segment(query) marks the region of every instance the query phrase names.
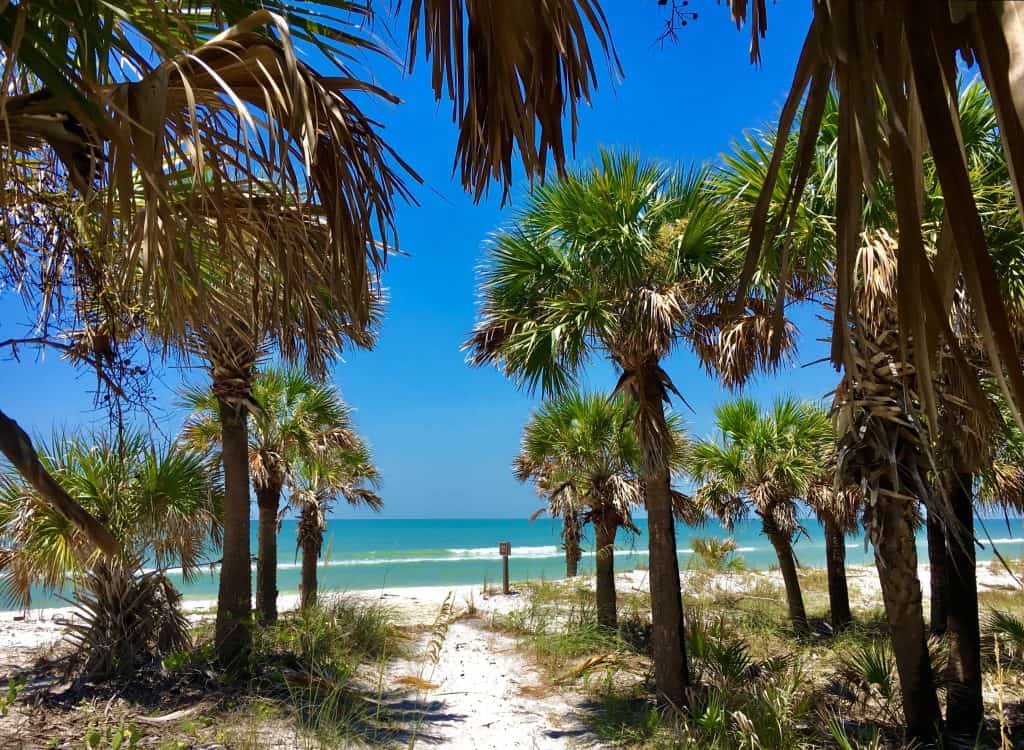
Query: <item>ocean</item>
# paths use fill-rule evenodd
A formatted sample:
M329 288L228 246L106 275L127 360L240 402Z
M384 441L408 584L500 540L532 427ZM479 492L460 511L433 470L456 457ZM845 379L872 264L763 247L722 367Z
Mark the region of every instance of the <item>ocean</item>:
M369 590L390 587L495 583L501 581L501 561L497 545L503 541L511 542L510 575L513 580L552 579L565 575L558 523L545 518L531 522L525 519L329 519L319 574L320 591ZM776 563L774 552L756 519L738 524L731 534L713 522L695 530L679 524L677 532L681 568L688 564L690 539L703 535L733 539L748 568L765 569ZM296 520L284 520L279 535L279 592L284 594L297 592L300 578L300 558L296 552ZM987 519L984 524L1001 554L1008 559L1024 558L1024 519ZM639 535L620 530L614 555L617 570L647 566L646 520L638 518ZM808 518L794 548L801 566L821 567L825 565L824 531L816 521ZM215 599L218 583L215 568L187 581L178 570L169 575L187 599ZM864 537L847 537L847 564L855 565L873 563L872 553L865 550ZM586 535L580 573L592 572L594 563L593 534ZM58 596L39 591L33 597L33 607L66 605ZM917 538L919 561L928 562L923 527ZM978 551L979 560L993 559L992 548L987 542ZM252 525L252 551L256 551L256 521ZM986 533L979 528L979 535L984 541ZM211 560L220 556L211 550Z

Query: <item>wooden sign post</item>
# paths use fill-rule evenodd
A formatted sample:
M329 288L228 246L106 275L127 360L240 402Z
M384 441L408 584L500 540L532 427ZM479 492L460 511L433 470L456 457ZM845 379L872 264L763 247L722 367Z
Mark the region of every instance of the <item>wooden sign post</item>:
M502 557L503 563L503 594L507 595L510 593L509 580L509 557L511 553L511 547L510 542L499 542L499 552Z

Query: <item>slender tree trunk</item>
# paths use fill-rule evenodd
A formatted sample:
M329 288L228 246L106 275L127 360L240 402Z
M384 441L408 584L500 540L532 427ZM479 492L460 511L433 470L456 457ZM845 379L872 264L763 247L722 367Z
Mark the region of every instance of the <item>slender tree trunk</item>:
M930 595L930 632L934 635L941 635L946 632L947 624L948 565L947 561L946 534L943 523L934 513L929 513L927 519L927 544L929 560Z
M651 593L653 661L659 702L680 708L688 705L689 676L686 655L684 622L676 538L670 488L670 474L667 463L666 446L656 442L667 440L669 432L663 409L664 388L656 361L639 371L636 391L638 402L638 439L643 449L649 541L649 580Z
M565 552L566 570L566 578L576 577L578 573L578 564L582 556L581 543L581 532L579 519L574 516L563 519L563 544Z
M851 624L852 620L845 564L846 555L845 534L836 520L829 515L824 522L825 531L827 575L830 605L830 615L833 631L838 632Z
M597 550L596 555L596 585L597 617L599 625L610 628L617 627L617 611L614 562L614 543L619 521L615 513L606 512L595 517L594 524Z
M965 474L958 477L950 491L950 499L957 526L948 534L949 576L949 605L947 618L949 642L949 674L950 682L947 692L947 726L950 734L973 741L983 720L984 713L982 691L979 614L976 580L973 513L973 475Z
M770 518L764 517L763 522L764 530L776 551L785 588L790 619L795 632L803 635L808 629L807 619L794 555L791 540L789 535L779 530Z
M278 526L277 519L281 489L275 482L257 490L258 518L258 551L256 581L256 608L260 623L267 624L275 622L278 616L277 603L277 572L278 560L277 537Z
M942 721L928 649L924 620L921 587L917 572L917 556L915 535L908 500L886 494L891 489L884 481L872 510L872 537L884 604L897 664L908 738L926 745L936 738Z
M318 579L317 568L322 545L322 533L315 519L317 508L312 503L305 503L302 510L303 519L301 523L306 530L300 541L302 550L301 577L301 607L305 608L315 606L318 598Z
M247 409L218 398L222 430L222 455L224 474L224 506L223 557L220 575L215 639L218 657L225 666L240 667L248 654L251 643L250 623L252 586L250 564L250 506L248 460Z

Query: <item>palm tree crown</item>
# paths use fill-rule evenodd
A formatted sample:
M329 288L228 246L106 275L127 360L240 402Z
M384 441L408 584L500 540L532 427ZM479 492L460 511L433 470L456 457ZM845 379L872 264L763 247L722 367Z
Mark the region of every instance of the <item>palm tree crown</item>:
M698 441L691 450L690 471L699 485L694 499L729 526L752 511L763 517L770 517L781 530L791 534L797 527L797 499L806 498L821 480L825 470L822 460L830 451L833 442L831 422L826 412L817 405L788 398L777 401L768 412L762 412L752 398L740 398L715 408L716 424L720 434L717 440Z
M313 378L301 368L271 368L259 373L253 383L252 398L257 408L252 411L249 435L250 467L254 488L274 487L279 491L287 485L295 465L302 459L312 457L326 441L355 446L357 438L352 430L351 410L334 387ZM191 412L182 433L182 438L195 449L206 451L218 445L220 438L220 422L216 397L210 389L186 389L182 394L182 402Z
M611 397L574 390L544 402L524 428L520 452L513 461L513 472L520 481L532 480L540 492L547 497L553 516L573 511L583 512L583 521L589 521L591 513L612 510L621 517L624 525L631 526L631 508L643 502L643 489L641 480L642 454L633 426L637 406L620 395ZM679 417L673 414L668 418L674 442L670 454L670 466L675 473L684 468L687 445ZM676 493L677 507L685 505L682 493Z
M121 544L119 559L130 568L150 558L157 568L180 566L186 578L199 574L211 542L219 543L222 495L219 483L201 454L182 447L153 444L142 432L128 432L119 438L107 435L56 435L42 450L41 459L49 472L81 502L86 509L108 527ZM45 502L34 488L8 467L0 476L0 537L8 545L0 553L4 593L27 604L33 584L59 590L68 580L79 581L100 554L78 528Z
M696 344L709 341L713 291L724 288L730 266L725 238L725 214L704 189L704 170L681 173L631 154L602 151L597 165L536 189L514 217L513 226L493 236L482 273L483 305L479 324L468 344L473 364L496 362L519 384L553 393L565 390L594 349L607 351L627 372L641 360L666 356L681 338Z

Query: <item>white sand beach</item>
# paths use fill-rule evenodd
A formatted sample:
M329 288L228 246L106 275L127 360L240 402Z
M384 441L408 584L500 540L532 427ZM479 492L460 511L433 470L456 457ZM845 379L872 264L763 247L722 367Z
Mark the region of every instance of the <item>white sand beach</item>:
M415 731L425 746L469 749L601 747L600 743L577 717L583 709L583 697L570 690L550 691L543 677L518 648L514 638L486 626L491 616L507 614L527 604L525 597L514 594L505 596L477 585L381 589L346 594L382 603L393 611L398 621L413 630L429 631L447 599L453 602L452 614L436 662L424 655L396 661L387 667L388 681L412 678L423 683L416 691L424 714ZM70 607L21 611L0 611L0 675L33 663L39 656L47 656L63 635L63 623L74 614ZM781 578L777 571L751 571L735 574L703 574L702 585L737 594L776 585L781 593ZM855 608L863 610L881 609L880 589L874 568L852 567L848 571L851 599ZM1012 575L987 563L977 567L979 591L1022 589ZM634 570L617 575L619 593L647 590L647 571ZM214 600L185 601L190 620L199 621L213 618ZM285 595L280 598L281 610L297 607L298 595ZM925 599L928 595L928 566L921 566L920 572ZM690 577L697 574L686 570L682 575L684 591Z

